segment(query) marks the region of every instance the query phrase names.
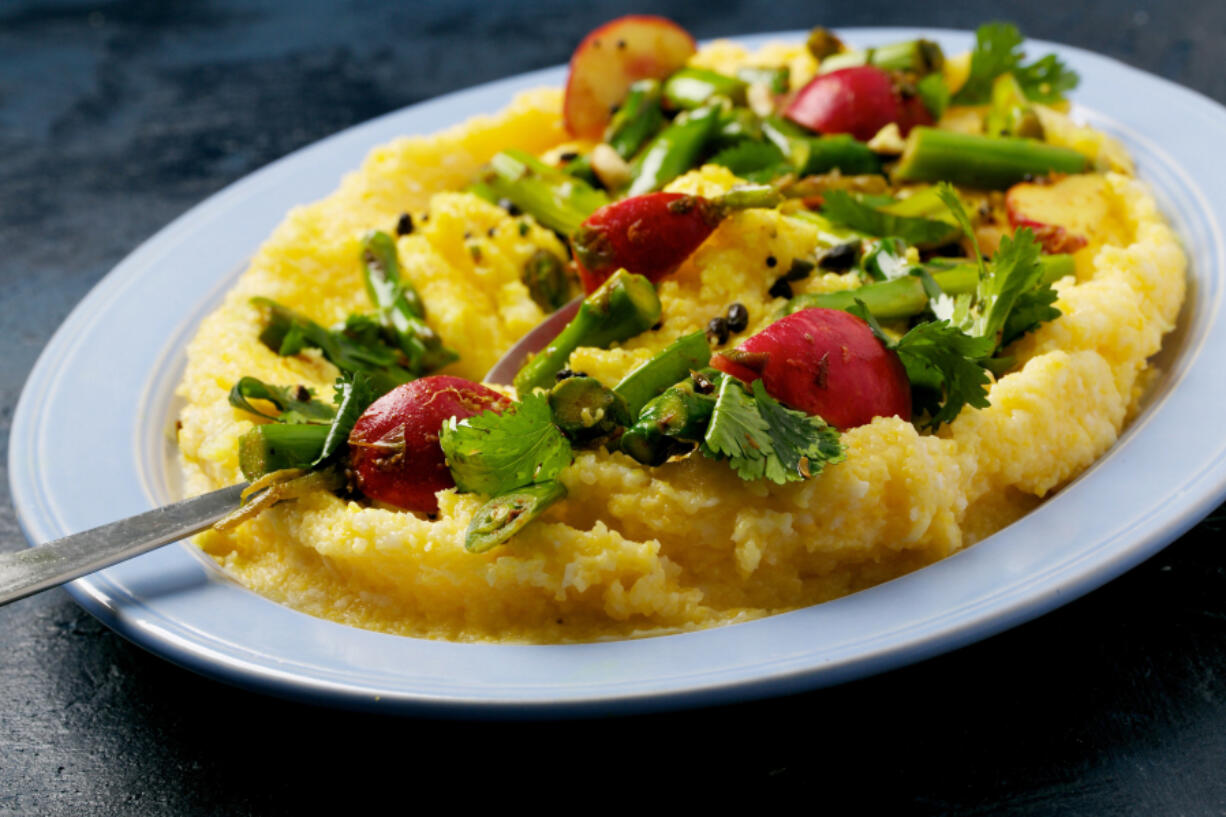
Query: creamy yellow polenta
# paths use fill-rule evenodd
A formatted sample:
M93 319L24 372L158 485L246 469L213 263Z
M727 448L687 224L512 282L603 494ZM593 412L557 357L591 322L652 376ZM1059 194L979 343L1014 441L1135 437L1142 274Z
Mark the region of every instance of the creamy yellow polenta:
M229 533L202 535L199 544L244 584L275 600L343 623L401 634L461 640L568 641L660 633L719 625L821 602L908 572L966 547L1024 515L1109 448L1142 398L1149 359L1173 325L1185 294L1185 255L1117 144L1051 110L1042 111L1049 140L1082 150L1111 171L1100 177L1097 205L1104 214L1077 257L1077 275L1058 282L1060 317L1014 345L1018 366L993 385L987 410L968 409L937 435L921 434L908 422L884 417L845 433L846 459L811 481L783 486L742 482L726 465L695 456L649 469L616 452L582 451L561 477L570 495L506 546L478 556L463 550L464 532L481 499L444 491L438 520L342 500L327 492L275 507ZM538 247L564 252L554 234L469 195L455 193L494 152L512 146L540 153L564 144L559 92L548 90L522 95L506 110L431 137L399 140L378 149L325 200L292 211L259 251L223 305L205 320L189 347L179 445L190 494L238 482L237 440L252 421L227 403L229 387L244 374L276 383L303 383L327 395L337 371L313 352L281 358L257 341L262 319L248 299L267 295L328 325L368 306L359 271L359 237L372 227L390 231L401 211L412 211L419 229L398 241L403 266L426 302L431 324L463 357L445 371L477 380L510 344L543 317L519 280L522 264ZM664 325L612 350L579 349L570 363L609 384L656 351L739 300L752 316L746 336L758 330L781 303L765 295L774 274L764 261L771 255L783 269L815 247L814 227L770 211L745 211L727 220L678 273L660 285ZM693 62L727 71L747 62L789 64L798 83L815 69L803 49L776 46L754 55L723 42L704 49ZM711 194L736 182L725 169L708 167L677 180L670 189ZM826 274L803 283L801 292L847 288L853 280Z

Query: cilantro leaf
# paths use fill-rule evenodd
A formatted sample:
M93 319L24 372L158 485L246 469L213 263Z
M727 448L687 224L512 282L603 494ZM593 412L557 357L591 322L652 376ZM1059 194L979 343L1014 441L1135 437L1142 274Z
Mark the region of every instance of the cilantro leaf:
M348 441L348 437L358 419L379 395L374 390L368 377L360 373L356 373L338 378L334 387L335 416L332 421L319 456L311 463L311 467L319 466Z
M1060 101L1079 84L1080 76L1070 69L1052 53L1032 64L1015 70L1014 74L1022 88L1025 95L1031 101L1048 104Z
M235 383L228 396L229 405L254 415L284 423L306 423L325 424L331 422L336 411L325 403L314 399L313 392L301 386L280 386L268 384L254 377L245 376ZM266 400L275 406L278 414L271 414L250 403L251 399Z
M844 457L838 431L828 425L820 418L782 406L766 392L761 380L753 381L751 396L737 379L728 377L722 379L720 389L702 447L704 454L713 457L727 457L733 470L744 480L768 479L778 484L803 480L820 473L825 464L841 461Z
M453 418L442 426L439 441L459 490L494 496L531 484L553 480L572 460L572 447L553 422L547 399L544 394L530 394L501 414L490 410L458 422Z
M1062 99L1064 94L1076 87L1080 78L1054 55L1048 55L1028 66L1020 65L1024 55L1021 49L1023 37L1013 24L999 22L983 24L977 31L968 79L951 100L956 104L964 105L983 104L990 100L993 81L1002 74L1009 72L1014 74L1028 99L1048 103Z
M1053 306L1058 297L1057 292L1048 285L1020 294L1004 323L1000 345L1004 347L1036 328L1042 323L1053 320L1062 314L1059 309Z
M943 320L918 324L892 346L902 362L913 389L913 408L930 416L927 425L934 429L943 423L950 423L967 404L980 408L988 407L987 390L990 381L980 361L992 354L996 344L991 339L974 337Z
M957 235L957 227L946 222L922 218L905 217L884 212L842 190L831 190L823 194L823 214L831 220L857 231L878 237L895 236L916 247L935 247L947 243Z
M971 323L970 334L990 339L999 344L1008 315L1022 294L1037 288L1041 282L1042 272L1038 262L1040 248L1029 228L1021 228L1011 237L1003 237L988 275L980 279L976 301L977 314Z

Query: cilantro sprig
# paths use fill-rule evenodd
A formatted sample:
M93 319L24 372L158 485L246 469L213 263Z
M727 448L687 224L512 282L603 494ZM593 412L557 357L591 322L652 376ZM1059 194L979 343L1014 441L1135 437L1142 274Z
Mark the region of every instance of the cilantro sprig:
M495 496L529 485L553 480L572 460L572 446L555 424L546 396L533 393L500 414L490 411L459 421L453 418L441 428L440 442L453 477L459 490Z
M970 71L966 82L952 98L953 104L966 105L984 104L990 100L993 81L1002 74L1012 72L1028 100L1044 103L1059 101L1079 83L1079 76L1054 55L1048 55L1030 65L1021 65L1025 55L1021 47L1024 39L1016 27L1010 23L992 22L980 26L976 34L976 43L972 53Z
M767 479L778 484L804 480L820 473L825 464L842 461L845 455L837 430L826 424L821 418L785 407L768 394L760 379L752 382L750 394L736 377L724 377L721 382L715 406L701 448L705 455L715 458L727 458L731 467L744 480Z

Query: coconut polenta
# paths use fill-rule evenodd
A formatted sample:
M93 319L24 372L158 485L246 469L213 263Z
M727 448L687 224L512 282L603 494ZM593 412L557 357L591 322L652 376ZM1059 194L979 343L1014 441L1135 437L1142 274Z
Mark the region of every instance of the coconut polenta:
M178 442L189 494L242 481L241 438L269 421L235 405L231 392L245 377L327 400L343 370L326 342L268 343L269 304L328 328L371 311L369 234L395 236L388 250L422 305L427 334L453 352L431 373L476 381L549 310L523 272L542 257L570 259L574 232L523 205L479 189L492 159L515 150L556 168L588 159L575 175L615 206L634 197L675 193L668 215L696 225L689 208L711 202L697 246L663 272L645 272L658 298L658 321L619 340L569 349L564 371L611 387L685 338L705 336L719 359L762 363L753 341L787 319L839 310L835 296L853 289L866 295L847 307L875 325L877 354L896 355L920 395L918 333L936 326L968 350L929 394L846 423L814 420L839 446L824 464L806 453L786 479L746 478L733 455L719 456L709 428L649 465L619 447L617 431L591 443L572 437L548 503L497 548L465 548L489 495L453 487L428 492L436 512L406 510L352 484L303 491L197 543L239 581L275 601L346 624L404 635L470 641L560 642L659 634L727 624L826 601L907 573L969 546L1026 514L1107 451L1138 407L1153 374L1147 364L1174 325L1185 292L1185 254L1118 143L1067 118L1051 86L1000 102L1014 75L978 76L975 56L915 63L874 64L875 57L814 36L807 46L772 46L754 54L724 41L696 51L677 37L678 60L609 90L597 82L522 94L505 109L432 136L400 139L376 149L327 199L291 210L189 345ZM1085 164L1081 171L1024 172L1002 184L988 154L968 182L959 169L934 171L957 186L952 206L918 205L939 178L921 176L940 159L931 139L1023 140ZM1064 258L1055 281L1028 284L1035 319L992 324L984 285L1015 257L1036 269ZM644 154L704 116L712 117L703 146L670 176L648 180ZM761 367L749 377L717 366L732 400L768 401L799 423L804 402L784 396ZM628 90L657 98L655 130L627 149L602 93L630 108ZM813 101L826 84L856 82L862 99L883 76L881 111L844 111L837 128ZM635 50L645 17L584 40L571 72L604 55L593 42L625 40ZM879 309L868 287L912 286L921 301L913 314ZM954 374L970 364L983 382L941 422L931 421L955 396ZM591 275L602 258L634 274L616 239L574 262ZM819 361L802 387L824 391L839 362ZM734 196L766 178L770 201L740 206ZM480 408L487 408L528 396L499 386ZM967 294L956 293L952 263L971 270ZM579 229L616 224L599 209ZM718 137L738 116L750 135ZM983 100L958 95L978 82L987 89ZM964 209L973 223L964 232L951 212ZM1033 241L1039 260L1022 255L1022 241ZM707 379L696 374L688 387L698 395Z

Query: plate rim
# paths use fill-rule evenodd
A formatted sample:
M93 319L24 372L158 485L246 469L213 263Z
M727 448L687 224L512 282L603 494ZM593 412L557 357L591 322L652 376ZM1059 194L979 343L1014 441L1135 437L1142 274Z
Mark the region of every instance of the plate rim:
M829 662L782 669L753 677L659 687L556 698L470 698L381 688L300 675L181 638L131 614L106 571L72 583L68 591L85 608L123 636L181 666L228 683L289 698L362 709L455 717L543 717L654 711L712 704L807 690L881 672L949 651L1035 618L1109 581L1170 543L1221 502L1226 493L1226 467L1217 466L1216 475L1202 472L1187 481L1199 488L1194 502L1184 502L1174 514L1154 510L1145 521L1141 535L1126 531L1101 538L1096 551L1108 548L1122 536L1133 544L1094 561L1094 567L1066 578L1040 592L1018 592L1019 598L994 605L992 614L952 624L904 642L889 644ZM139 262L168 246L203 219L218 218L239 199L276 184L282 175L312 155L406 117L427 106L452 106L469 99L552 81L566 66L552 66L449 93L368 120L299 149L239 179L195 205L137 247L99 281L65 319L37 359L25 383L14 414L9 453L10 488L22 531L31 543L72 531L53 529L55 524L39 506L38 485L28 479L29 444L39 419L33 405L55 382L47 382L47 370L71 350L69 334L105 317L102 307L122 297L125 289L138 283ZM1209 97L1106 56L1077 47L1027 39L1028 48L1053 50L1086 63L1105 62L1104 68L1132 72L1162 84L1164 92L1210 110L1226 124L1226 109ZM839 29L849 40L924 35L940 39L970 41L971 32L932 28L874 27ZM751 622L639 641L597 642L601 645L630 644L689 637L775 621L816 608L807 608ZM594 647L590 645L480 645L460 645L472 649L552 651ZM728 38L747 44L802 37L804 32L784 31ZM819 607L872 597L901 581L897 579ZM989 539L922 570L929 570L982 547ZM315 622L324 622L257 596L261 601ZM1151 412L1124 431L1126 435L1150 420ZM325 623L349 632L371 633L331 622ZM1119 441L1093 467L1120 449ZM1205 214L1220 234L1215 213ZM191 547L178 543L163 551ZM144 372L143 382L149 383L153 373ZM420 645L439 643L409 638ZM464 112L455 121L461 121L474 112ZM374 635L403 641L401 636Z

